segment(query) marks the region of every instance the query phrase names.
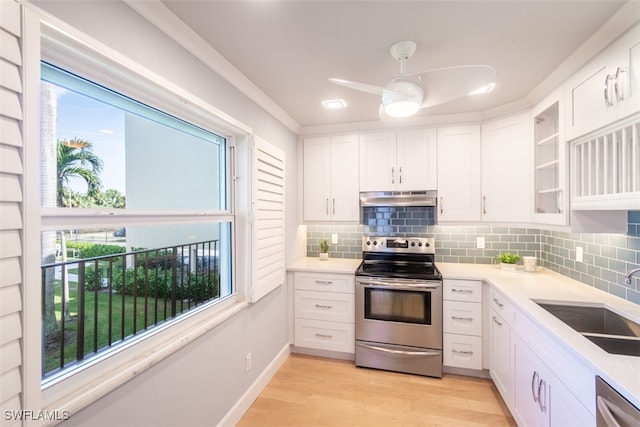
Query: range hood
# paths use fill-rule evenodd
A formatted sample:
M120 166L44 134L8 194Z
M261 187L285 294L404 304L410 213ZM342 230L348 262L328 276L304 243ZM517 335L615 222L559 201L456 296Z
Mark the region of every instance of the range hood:
M431 190L427 191L399 191L377 192L360 192L360 203L361 207L381 207L390 206L394 207L405 206L436 206L437 194L437 190Z

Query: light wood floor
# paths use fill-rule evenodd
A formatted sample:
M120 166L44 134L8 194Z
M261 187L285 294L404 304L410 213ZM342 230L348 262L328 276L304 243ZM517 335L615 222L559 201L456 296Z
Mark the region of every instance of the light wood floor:
M516 426L514 421L492 382L488 380L446 374L440 379L356 367L352 362L298 355L291 355L240 421L237 427L300 426L447 426Z

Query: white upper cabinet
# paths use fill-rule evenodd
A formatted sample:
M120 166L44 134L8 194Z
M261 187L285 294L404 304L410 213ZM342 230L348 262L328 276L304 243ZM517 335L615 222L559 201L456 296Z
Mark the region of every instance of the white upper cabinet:
M480 160L481 148L480 125L476 126L461 126L441 128L437 130L438 146L437 150L438 168L437 172L438 192L438 221L481 221L481 164Z
M359 179L360 185L360 191L383 191L394 190L396 186L395 170L396 166L396 133L376 133L374 134L364 134L359 136L360 175Z
M638 24L613 43L604 51L593 59L581 70L572 77L568 83L568 93L569 111L566 118L566 134L567 140L571 140L607 125L619 119L640 111L640 24Z
M411 131L376 133L360 135L360 191L413 191L432 190L436 189L437 172L436 167L436 130L416 130Z
M534 221L540 223L562 225L566 225L568 221L568 213L567 168L568 164L567 151L567 145L564 139L563 102L556 96L552 96L535 107L532 113L534 161Z
M305 138L303 145L304 194L303 219L307 221L359 221L359 206L358 173L357 161L358 157L358 140L357 135Z
M434 128L430 130L402 131L397 133L397 161L398 171L397 190L435 190L437 187L437 151L436 132Z
M482 125L482 220L487 221L516 222L526 222L531 220L531 176L532 164L531 135L529 121L531 115L527 112L488 122Z

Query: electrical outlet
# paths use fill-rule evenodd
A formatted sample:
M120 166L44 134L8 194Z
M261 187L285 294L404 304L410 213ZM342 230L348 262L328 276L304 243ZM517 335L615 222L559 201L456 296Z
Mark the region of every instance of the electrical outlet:
M583 247L579 246L576 246L576 261L579 262L583 262Z
M484 249L485 247L485 238L483 237L477 237L476 242L477 249L478 248Z
M248 353L245 357L245 372L249 372L251 370L252 366L252 353Z
M337 233L333 233L331 236L331 243L335 245L338 244L338 235Z

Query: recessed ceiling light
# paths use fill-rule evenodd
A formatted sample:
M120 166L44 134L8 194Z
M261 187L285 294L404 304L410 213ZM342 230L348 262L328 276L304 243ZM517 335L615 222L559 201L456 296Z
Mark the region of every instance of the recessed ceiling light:
M346 103L344 100L340 99L335 99L331 100L328 100L322 101L322 104L325 108L330 110L335 109L341 109L346 107Z

